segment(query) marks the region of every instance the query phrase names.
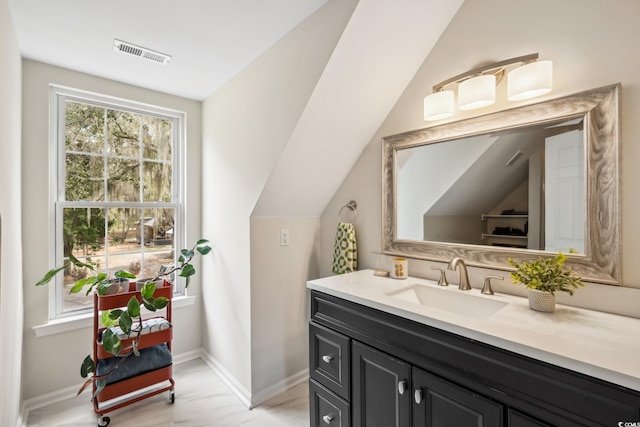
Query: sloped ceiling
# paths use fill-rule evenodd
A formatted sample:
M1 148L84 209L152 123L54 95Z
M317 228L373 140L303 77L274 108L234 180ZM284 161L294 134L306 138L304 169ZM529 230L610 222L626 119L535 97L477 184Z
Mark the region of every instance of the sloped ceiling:
M358 5L304 110L253 212L253 217L303 216L314 217L320 216L333 195L414 75L464 0L361 0Z
M134 1L116 0L105 2L78 0L8 0L22 56L26 58L166 93L197 100L203 100L249 64L284 35L324 4L328 0L138 0ZM112 51L115 38L173 56L168 65L162 65Z

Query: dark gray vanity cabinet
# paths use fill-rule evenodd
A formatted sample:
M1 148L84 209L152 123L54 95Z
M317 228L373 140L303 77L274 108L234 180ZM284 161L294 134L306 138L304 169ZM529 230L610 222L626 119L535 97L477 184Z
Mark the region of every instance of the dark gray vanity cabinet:
M640 422L640 392L534 359L323 293L314 290L311 295L310 348L310 393L311 425L315 427L376 427L380 426L417 427L481 426L490 427L554 427L617 426L619 422Z

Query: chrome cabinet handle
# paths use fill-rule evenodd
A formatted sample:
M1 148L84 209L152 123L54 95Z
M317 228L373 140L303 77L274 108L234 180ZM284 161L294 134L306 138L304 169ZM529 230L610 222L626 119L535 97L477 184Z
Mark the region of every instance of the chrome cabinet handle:
M403 395L406 389L406 381L399 381L398 386L398 391L400 395Z
M414 399L416 403L416 404L420 404L422 400L422 392L420 389L416 389L414 393Z
M331 422L334 418L332 416L328 415L324 415L323 417L323 421L327 424L330 424Z
M324 355L323 357L322 355L322 360L327 363L331 363L329 362L335 358L331 355Z

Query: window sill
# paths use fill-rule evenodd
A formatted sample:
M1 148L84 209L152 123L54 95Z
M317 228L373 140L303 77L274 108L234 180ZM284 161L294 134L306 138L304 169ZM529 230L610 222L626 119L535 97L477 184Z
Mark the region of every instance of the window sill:
M83 328L92 327L93 323L93 313L84 313L79 315L63 318L51 320L48 323L34 326L33 328L36 337L43 337L53 335ZM194 304L198 296L178 296L178 297L173 298L172 306L174 310L182 307L190 306Z

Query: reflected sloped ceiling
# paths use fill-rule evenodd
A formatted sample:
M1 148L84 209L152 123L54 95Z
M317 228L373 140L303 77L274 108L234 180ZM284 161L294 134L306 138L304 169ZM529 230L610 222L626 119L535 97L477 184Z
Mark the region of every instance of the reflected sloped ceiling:
M426 216L455 215L479 215L489 212L521 184L527 180L529 175L528 164L528 159L543 147L545 139L551 136L582 128L582 120L577 120L547 127L534 127L528 130L502 131L494 142L425 213ZM522 153L515 160L507 164L518 152Z

